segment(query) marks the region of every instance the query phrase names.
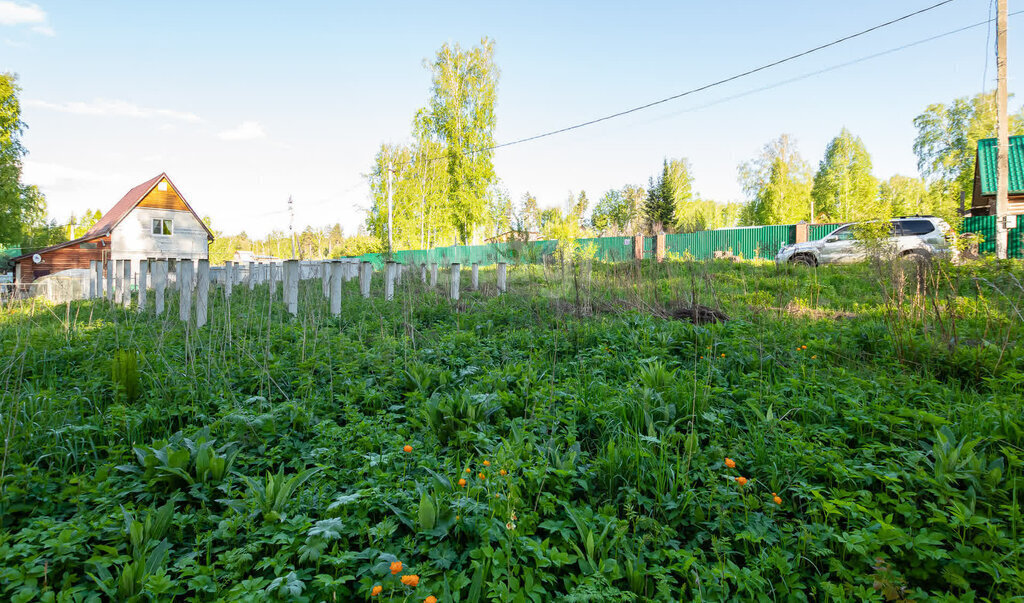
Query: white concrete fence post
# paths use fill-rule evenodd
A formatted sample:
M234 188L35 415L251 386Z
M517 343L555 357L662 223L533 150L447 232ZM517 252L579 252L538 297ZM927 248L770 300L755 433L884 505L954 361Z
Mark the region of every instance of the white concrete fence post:
M477 291L479 286L479 263L473 262L471 268L472 266L471 282L473 291Z
M365 298L370 298L370 287L372 276L373 266L371 262L367 261L362 261L359 268L359 283L361 296Z
M459 300L460 291L461 263L451 263L450 268L450 295L451 299L456 301Z
M507 265L503 262L497 263L497 285L499 294L505 293L507 291L506 270Z
M438 263L431 263L430 268L430 287L432 288L436 287L438 276Z
M246 278L249 290L253 291L256 283L255 266L256 266L255 262L250 261L248 264L248 270Z
M112 304L120 304L122 295L123 267L123 260L113 260L111 264L113 272L113 289L112 296L110 300Z
M322 292L325 299L329 299L330 295L331 265L326 261L321 261L319 265L322 284Z
M233 289L233 282L234 280L232 272L233 266L233 262L227 260L224 265L223 275L224 295L226 300L230 300Z
M127 308L131 306L131 260L124 260L122 266L122 276L123 280L121 304Z
M421 263L421 280L422 284L426 285L427 283L427 270L426 263Z
M387 261L385 269L385 299L389 301L393 300L394 296L395 282L397 278L398 271L398 267L394 261Z
M89 265L89 278L88 295L88 299L93 299L96 295L96 285L95 268L96 260L90 260Z
M331 272L330 281L330 309L332 316L336 317L340 315L341 309L342 275L345 269L345 265L338 261L329 263L329 268Z
M190 285L192 279L193 267L193 263L191 259L179 259L177 263L177 276L179 296L179 319L187 325L190 321L191 317L192 301L192 289Z
M286 288L285 295L288 312L293 316L297 316L298 306L298 296L299 284L301 279L300 270L300 265L298 260L286 260L284 264L286 274L285 277Z
M160 260L155 263L153 267L153 280L154 290L155 312L156 316L162 316L164 310L165 294L165 289L167 284L168 268L168 264L167 260Z
M240 285L243 281L243 276L241 268L242 268L241 262L233 262L233 271L234 285Z
M269 296L272 301L276 301L277 295L277 274L274 263L270 263L268 266L268 274L267 272L268 280Z
M205 325L207 321L210 280L210 271L209 260L205 259L200 259L197 263L196 311L196 324L197 328Z
M106 298L109 302L113 302L114 296L113 280L115 269L115 263L113 259L108 259L105 266L106 274Z
M138 279L138 289L137 310L141 313L145 311L147 300L147 296L149 269L149 260L140 260L139 264Z

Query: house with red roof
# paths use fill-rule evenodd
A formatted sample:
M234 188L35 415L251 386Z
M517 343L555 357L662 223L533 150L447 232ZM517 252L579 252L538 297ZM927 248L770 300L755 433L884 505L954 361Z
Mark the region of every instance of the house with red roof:
M27 284L43 276L71 269L89 269L90 261L131 260L133 274L137 274L140 260L208 259L209 244L215 236L164 172L132 188L92 227L82 237L13 258L16 283Z

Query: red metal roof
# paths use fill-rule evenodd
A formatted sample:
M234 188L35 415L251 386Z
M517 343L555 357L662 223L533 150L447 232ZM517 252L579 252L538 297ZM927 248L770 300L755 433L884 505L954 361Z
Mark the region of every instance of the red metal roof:
M208 238L214 239L213 233L191 207L184 197L165 173L161 173L153 178L130 189L113 208L103 215L99 221L86 232L86 236L107 234L125 218L136 206L162 179L166 179L169 185L178 195L192 214L207 232Z

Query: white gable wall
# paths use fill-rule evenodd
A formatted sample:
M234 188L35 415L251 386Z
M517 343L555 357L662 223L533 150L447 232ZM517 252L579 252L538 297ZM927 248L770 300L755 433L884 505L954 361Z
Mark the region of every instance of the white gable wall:
M140 207L135 207L111 232L111 258L117 260L131 259L133 275L138 269L138 262L147 258L164 259L208 259L208 240L206 231L191 212ZM152 234L152 221L156 218L173 220L173 234L169 236L157 235Z

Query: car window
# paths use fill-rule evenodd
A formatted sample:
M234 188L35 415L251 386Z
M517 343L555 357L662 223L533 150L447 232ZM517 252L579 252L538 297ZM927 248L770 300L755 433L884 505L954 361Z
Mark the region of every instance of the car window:
M852 240L855 238L853 230L852 225L848 225L841 228L833 232L829 237L836 237L839 241L846 240Z
M934 225L929 220L905 220L898 223L898 234L901 236L918 236L927 234L933 232L935 229Z

